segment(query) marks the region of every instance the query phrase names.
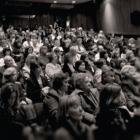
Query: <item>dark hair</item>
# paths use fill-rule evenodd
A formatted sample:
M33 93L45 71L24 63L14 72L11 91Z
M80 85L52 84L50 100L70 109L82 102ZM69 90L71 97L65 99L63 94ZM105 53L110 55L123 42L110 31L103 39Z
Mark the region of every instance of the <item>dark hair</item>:
M100 53L100 58L104 58L105 54L107 54L107 51L106 50L102 50Z
M85 61L80 60L76 62L75 65L75 70L78 71L80 71L78 69L81 64L86 62L83 62Z
M35 70L35 69L40 67L40 65L36 62L34 62L30 64L30 69L31 71Z
M64 57L64 62L65 64L69 62L69 58L71 57L70 53L66 53Z
M53 59L54 54L55 55L57 55L53 52L49 54L49 58L48 56L50 63Z
M3 56L6 56L6 51L10 51L10 55L11 57L11 53L12 53L10 48L8 47L9 48L4 48L3 51Z
M100 112L104 112L104 113L108 111L110 109L115 109L113 108L117 106L117 103L114 103L115 99L119 96L120 96L121 88L118 84L114 83L110 84L111 83L107 84L106 84L104 88L102 90L100 96Z
M67 79L67 75L63 73L58 73L54 76L53 81L53 89L58 90L62 87L63 84L63 80Z
M8 105L8 97L9 99L11 95L14 91L16 94L16 100L14 105L12 106L15 107L16 107L18 103L18 97L17 92L14 86L14 84L9 82L10 83L6 83L6 84L2 86L1 91L1 104L5 106L6 108Z
M88 57L87 54L82 54L80 60L85 61L86 58Z
M33 47L30 46L25 49L24 58L26 59L29 53L28 51L31 47L33 51Z

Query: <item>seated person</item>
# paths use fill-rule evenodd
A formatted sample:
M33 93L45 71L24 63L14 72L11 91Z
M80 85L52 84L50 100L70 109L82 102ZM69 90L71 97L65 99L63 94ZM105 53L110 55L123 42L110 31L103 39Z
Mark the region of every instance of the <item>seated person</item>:
M59 73L55 75L53 79L52 88L46 96L43 103L43 108L45 116L47 117L52 128L52 129L56 129L56 127L58 107L60 97L61 97L67 94L68 88L68 80L67 75L66 75L62 73Z
M45 71L46 75L49 79L52 79L54 74L57 73L63 72L62 71L61 66L56 62L58 62L58 58L56 54L55 53L51 53L49 57L50 63L47 64L46 67Z
M47 87L48 85L49 87L49 84L46 77L43 77L41 74L41 68L38 63L32 62L30 65L30 77L27 81L27 97L31 99L33 102L34 103L42 102L44 98L45 94L44 96L45 93L43 92L43 88Z
M3 83L2 87L6 85L4 84L11 82L9 83L13 83L13 85L17 93L19 100L22 104L28 104L33 102L29 99L25 97L26 93L25 89L23 88L20 82L17 82L18 75L18 71L17 71L16 67L11 67L7 68L4 72Z
M85 113L84 112L84 116L83 121L86 122L86 123L92 125L90 124L94 123L96 114L97 114L99 106L99 94L97 90L98 89L94 89L91 84L91 80L86 74L82 73L79 73L75 75L74 83L75 85L75 89L72 93L72 95L74 95L78 96L78 98L81 103L81 105Z

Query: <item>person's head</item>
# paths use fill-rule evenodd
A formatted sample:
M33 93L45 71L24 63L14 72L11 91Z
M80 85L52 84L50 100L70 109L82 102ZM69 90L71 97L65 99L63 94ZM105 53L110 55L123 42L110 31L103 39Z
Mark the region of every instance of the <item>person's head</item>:
M66 64L67 63L72 64L73 60L73 59L70 53L66 53L64 57L64 63Z
M65 123L68 121L71 121L75 123L81 121L83 118L82 112L83 110L81 106L80 101L79 101L77 96L71 95L67 95L65 96L60 98L58 110L58 114L57 116L58 120L58 124L62 126L66 124Z
M118 59L120 57L120 53L117 51L113 51L112 54L112 58L114 59Z
M3 51L3 56L11 56L11 49L9 48L4 48Z
M91 87L92 87L91 80L89 76L85 73L77 73L75 76L74 80L74 84L75 88L80 89L86 92L89 92Z
M135 67L134 67L130 65L126 65L122 67L124 68L121 69L121 73L122 79L124 79L128 80L128 79L132 80L132 78L136 71Z
M17 81L18 72L16 68L14 67L10 67L6 69L3 74L6 81L14 83Z
M48 38L46 36L43 40L44 45L47 45L49 42Z
M48 50L47 46L41 46L40 48L40 52L41 56L43 53L45 56Z
M38 61L37 60L37 58L35 54L29 54L26 59L26 64L29 65L30 65L30 63Z
M10 107L11 108L17 107L18 103L18 96L15 88L13 83L6 83L6 84L2 86L1 91L1 104L8 108Z
M14 65L14 61L12 57L10 56L5 56L4 58L4 62L6 66L6 67L10 67Z
M135 38L131 38L127 41L131 44L133 44L135 40L133 39Z
M49 60L51 63L55 63L54 64L58 62L58 55L57 57L56 53L52 52L52 54L51 52L49 56Z
M68 83L68 78L66 74L62 73L56 73L54 76L53 80L52 81L53 85L53 89L58 90L64 89L62 90L66 92L67 92L69 84Z
M123 58L118 58L117 61L116 65L116 69L121 70L123 67L124 66L127 64L127 60Z
M71 39L72 42L76 42L76 37L74 36L72 36Z
M75 63L75 67L76 71L84 72L86 67L85 64L85 62L81 60L80 60Z
M58 47L60 47L60 41L59 40L55 40L54 45Z
M22 136L24 140L46 140L47 138L47 134L44 128L43 127L36 124L32 124L32 125L24 127L23 131L22 132Z
M88 58L94 62L95 60L95 56L94 52L90 51L88 54Z
M76 56L77 52L76 48L74 47L76 46L72 46L72 48L71 46L69 51L72 56Z
M129 62L134 56L134 54L132 50L127 50L126 54L126 58Z
M101 52L100 50L100 58L102 58L106 60L107 60L108 56L107 51L106 50L102 50Z
M41 69L40 65L36 62L32 62L31 64L30 62L30 68L31 74L36 75L34 76L39 76L41 73Z
M77 44L80 45L82 44L82 39L81 38L77 38Z
M107 112L111 109L114 109L115 108L123 105L123 101L124 99L122 97L121 88L118 84L114 83L109 83L105 85L101 92L100 97L100 111L103 113L109 113Z
M103 65L105 65L106 64L105 59L101 59L101 58L95 62L93 63L95 64L97 68L102 69Z
M128 46L124 45L126 46L122 46L122 53L125 54L126 54L127 49L128 51Z
M24 54L25 60L28 55L33 53L33 47L29 46L31 47L27 47L25 50Z
M102 45L98 45L98 50L99 52L104 50L104 47Z
M107 68L106 69L102 71L102 81L104 84L109 83L113 83L115 79L115 74L113 69L109 67Z
M84 54L81 55L80 60L84 61L88 61L88 55L84 53Z

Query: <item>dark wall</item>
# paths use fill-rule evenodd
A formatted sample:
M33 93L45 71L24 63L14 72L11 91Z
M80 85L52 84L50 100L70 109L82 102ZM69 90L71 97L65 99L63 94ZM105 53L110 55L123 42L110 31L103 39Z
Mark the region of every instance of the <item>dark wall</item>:
M8 23L14 25L16 28L19 24L20 25L24 28L27 24L28 25L32 28L33 28L35 24L48 26L54 23L55 17L57 17L59 18L61 22L61 26L64 26L66 19L67 15L71 17L71 23L72 27L82 27L85 29L89 29L94 28L95 31L96 29L96 18L95 9L96 9L93 4L93 2L89 2L87 3L75 5L73 9L69 10L55 9L49 9L49 5L41 4L31 6L33 7L27 8L23 8L15 9L10 7L10 9L6 10L7 18ZM15 18L10 17L10 15L15 15L17 14L21 15L20 14L24 15L24 14L28 15L28 14L32 15L36 15L37 16L33 19Z
M103 30L107 33L127 34L137 35L138 33L140 36L140 26L135 26L131 24L131 22L130 13L134 11L135 10L139 10L140 12L140 0L104 0L100 5L98 8L97 17L97 25L98 29L102 29Z

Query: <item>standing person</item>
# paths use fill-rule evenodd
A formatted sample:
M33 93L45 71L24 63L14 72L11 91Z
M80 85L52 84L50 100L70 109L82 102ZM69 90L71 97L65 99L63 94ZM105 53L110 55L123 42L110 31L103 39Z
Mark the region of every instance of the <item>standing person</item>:
M60 22L58 18L56 17L54 24L54 29L58 29L56 28L60 27Z
M66 28L70 28L71 26L71 21L69 15L66 20Z

